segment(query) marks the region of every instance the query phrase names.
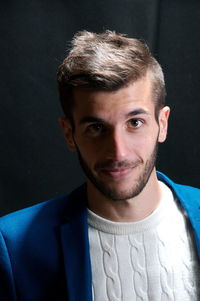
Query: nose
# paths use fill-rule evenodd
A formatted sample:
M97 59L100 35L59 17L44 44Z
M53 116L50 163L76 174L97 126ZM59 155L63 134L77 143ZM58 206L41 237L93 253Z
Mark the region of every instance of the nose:
M109 135L107 138L106 145L105 144L106 152L106 158L109 159L120 161L126 159L128 154L128 143L127 138L125 134L122 130L113 130Z

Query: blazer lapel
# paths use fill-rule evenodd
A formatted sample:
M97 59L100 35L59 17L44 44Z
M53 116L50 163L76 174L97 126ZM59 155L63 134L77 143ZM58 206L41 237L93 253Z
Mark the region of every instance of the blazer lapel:
M87 220L87 212L86 208L82 207L82 209L76 213L75 217L72 217L70 221L65 224L61 226L61 239L63 251L66 280L68 292L69 301L92 301L92 284L91 267L89 251L88 227ZM73 200L74 202L77 200Z

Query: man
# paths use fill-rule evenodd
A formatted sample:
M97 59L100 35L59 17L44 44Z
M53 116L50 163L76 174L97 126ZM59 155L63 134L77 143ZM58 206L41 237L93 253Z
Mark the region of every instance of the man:
M75 35L70 52L59 68L58 77L60 99L66 116L59 120L69 149L78 153L79 160L87 179L86 184L74 191L71 195L48 201L3 217L0 223L1 236L0 253L0 300L38 301L43 300L97 301L118 300L122 301L143 300L157 301L162 300L199 300L199 271L198 254L200 254L200 189L175 184L162 173L156 173L155 164L158 144L166 140L168 119L170 110L165 104L165 87L162 69L145 44L137 40L109 31L99 34L83 31Z

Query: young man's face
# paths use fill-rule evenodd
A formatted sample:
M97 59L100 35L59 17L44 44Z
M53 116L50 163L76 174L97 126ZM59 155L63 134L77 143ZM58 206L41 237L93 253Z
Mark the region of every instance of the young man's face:
M69 121L63 119L61 122L69 148L73 151L78 151L80 162L86 174L89 185L91 185L109 199L116 200L124 200L129 199L137 195L142 191L155 169L155 161L156 157L157 143L165 141L167 130L167 123L169 112L168 106L159 111L158 123L155 118L155 107L152 94L152 86L149 79L145 77L115 92L91 91L84 89L77 89L74 93L74 103L73 116L75 127L74 131L72 131Z

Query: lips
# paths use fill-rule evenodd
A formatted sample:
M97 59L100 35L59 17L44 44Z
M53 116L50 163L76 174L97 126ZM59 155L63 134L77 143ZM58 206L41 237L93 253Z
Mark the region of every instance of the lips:
M105 175L111 178L118 179L124 177L129 174L132 170L132 168L105 168L106 169L101 169L101 172Z

